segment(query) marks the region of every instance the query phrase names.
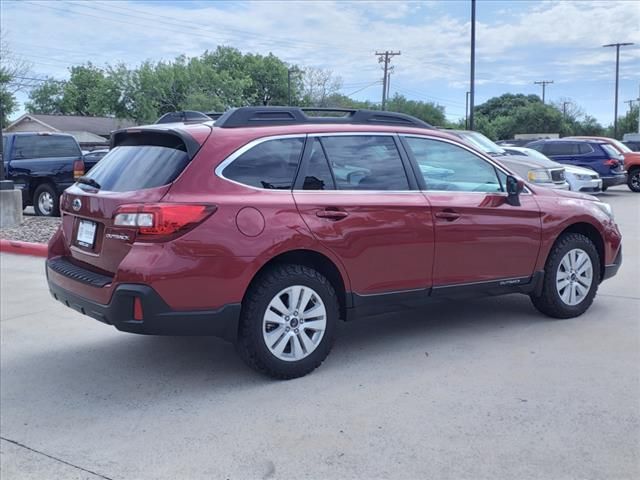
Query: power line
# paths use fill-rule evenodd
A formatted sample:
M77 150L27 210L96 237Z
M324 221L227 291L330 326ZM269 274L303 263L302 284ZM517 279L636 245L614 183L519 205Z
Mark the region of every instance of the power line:
M381 80L376 80L376 81L369 84L357 90L347 94L344 94L348 97L350 97L350 96L360 92L370 87L375 85L379 85L381 82Z

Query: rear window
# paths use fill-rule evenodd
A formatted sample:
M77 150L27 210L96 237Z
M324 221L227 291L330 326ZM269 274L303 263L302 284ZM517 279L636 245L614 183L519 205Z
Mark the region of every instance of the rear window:
M601 144L602 149L604 150L606 154L610 156L610 158L618 159L622 159L622 155L612 146L607 144Z
M93 179L100 184L102 190L120 192L157 187L173 182L184 169L189 162L189 156L183 149L157 145L125 145L114 148L97 163L86 176Z
M79 146L74 138L69 136L51 135L17 135L14 141L13 158L17 160L22 159L45 158L68 157L80 156L81 152Z

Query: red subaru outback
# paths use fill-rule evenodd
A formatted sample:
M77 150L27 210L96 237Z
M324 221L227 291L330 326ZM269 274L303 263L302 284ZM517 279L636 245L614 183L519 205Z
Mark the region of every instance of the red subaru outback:
M529 295L536 309L555 318L576 317L590 307L600 282L616 273L621 263L621 236L609 206L590 196L527 185L495 159L413 117L385 112L352 111L341 117L310 117L302 109L283 107L247 107L229 111L214 123L152 125L113 132L111 151L61 198L62 225L50 242L46 271L52 295L66 305L125 332L176 335L217 335L235 342L243 359L253 368L280 379L302 376L319 366L330 351L338 321L422 305L435 298L519 292Z

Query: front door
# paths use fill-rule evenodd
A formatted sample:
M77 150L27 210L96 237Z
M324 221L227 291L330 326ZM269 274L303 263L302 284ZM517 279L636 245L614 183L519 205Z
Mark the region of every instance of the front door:
M403 141L415 160L424 182L423 188L431 206L435 229L435 253L433 269L433 286L444 286L521 279L533 275L539 249L541 232L540 210L532 194L524 193L520 196L521 205L516 207L506 203L506 194L503 187L506 175L487 160L468 149L448 141L418 137L406 136Z
M340 258L348 272L354 293L360 296L415 291L420 295L426 295L426 290L431 284L433 253L433 222L428 201L407 176L408 164L401 158L395 135L354 135L310 136L294 193L295 202L306 224L320 242Z

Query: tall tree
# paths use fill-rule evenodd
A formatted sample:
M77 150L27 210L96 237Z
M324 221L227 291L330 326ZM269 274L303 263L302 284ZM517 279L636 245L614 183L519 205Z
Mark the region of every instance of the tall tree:
M0 33L0 126L6 126L10 115L18 109L18 103L16 99L16 94L21 91L26 91L33 87L38 80L34 79L30 63L15 55L10 48L4 33Z

